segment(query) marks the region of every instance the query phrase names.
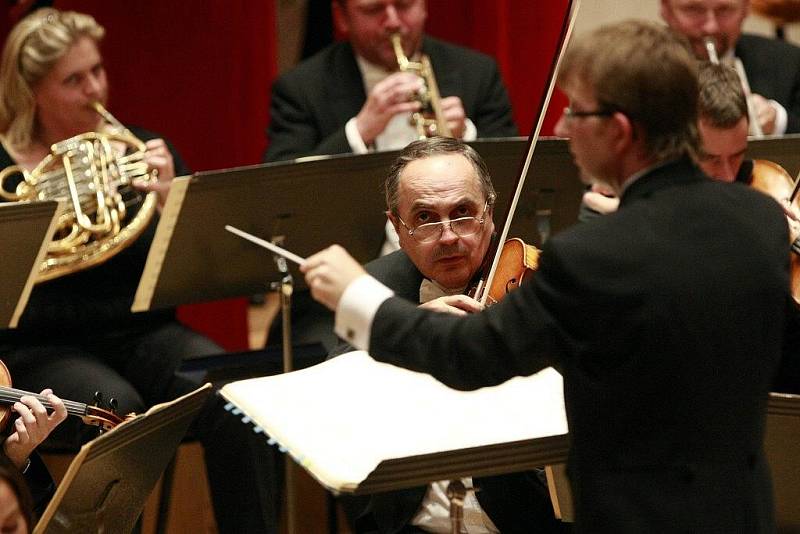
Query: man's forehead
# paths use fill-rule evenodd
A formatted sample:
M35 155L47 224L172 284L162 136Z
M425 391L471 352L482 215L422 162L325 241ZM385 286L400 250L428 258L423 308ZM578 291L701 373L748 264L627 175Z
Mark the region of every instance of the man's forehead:
M748 0L664 0L665 3L673 7L679 7L681 8L692 7L713 8L726 7L743 8Z
M584 78L584 74L575 69L564 77L560 82L559 87L569 99L572 105L576 102L589 103L594 103L596 99L592 85Z
M474 167L469 160L459 154L445 154L422 158L411 162L402 171L399 178L399 188L400 194L412 194L426 192L447 191L463 189L471 191L480 190L480 181Z

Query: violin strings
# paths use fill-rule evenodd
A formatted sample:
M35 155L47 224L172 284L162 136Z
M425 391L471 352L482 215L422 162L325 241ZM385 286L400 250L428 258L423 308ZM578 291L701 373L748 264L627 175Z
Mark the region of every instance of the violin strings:
M27 395L37 398L46 408L53 409L52 405L43 396L22 390L8 387L0 387L0 402L12 404L15 402L19 401L20 397ZM87 404L74 401L62 400L69 414L84 415L86 411Z

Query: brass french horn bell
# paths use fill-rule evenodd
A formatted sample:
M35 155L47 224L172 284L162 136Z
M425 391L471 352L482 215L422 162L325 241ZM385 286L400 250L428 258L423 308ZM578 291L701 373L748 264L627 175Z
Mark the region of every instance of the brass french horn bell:
M145 144L128 130L97 101L92 106L110 126L110 132L87 132L54 144L50 148L50 153L30 172L16 165L0 170L0 196L9 201L66 200L66 208L59 218L53 239L40 266L37 283L82 270L104 262L126 248L142 233L154 214L157 202L156 193L148 193L140 204L141 194L131 186L134 180L155 181L158 175L144 162Z

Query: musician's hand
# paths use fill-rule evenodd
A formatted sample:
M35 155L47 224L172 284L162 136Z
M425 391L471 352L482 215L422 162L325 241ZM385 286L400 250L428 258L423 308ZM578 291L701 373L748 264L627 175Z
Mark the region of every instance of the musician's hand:
M466 114L461 99L455 95L450 97L442 98L440 102L442 113L449 127L451 135L455 138L462 139L466 130Z
M313 297L331 310L335 311L341 297L347 287L357 278L366 273L362 266L348 254L344 248L338 245L333 245L306 259L300 269L305 275L305 279Z
M420 305L419 307L443 313L448 313L456 315L466 315L469 313L476 313L481 311L484 307L481 303L465 295L448 295L430 301Z
M174 163L171 152L163 139L158 138L147 141L144 159L150 168L156 171L158 180L149 182L138 180L134 181L134 186L139 190L147 192L155 191L158 195L158 205L160 210L163 207L169 192L172 180L175 176Z
M601 214L606 214L614 212L618 209L619 203L619 198L615 196L611 190L606 188L599 184L593 184L590 191L585 192L583 196L583 201L585 205Z
M776 124L777 112L775 108L770 101L758 94L753 93L750 98L759 124L763 133L767 135L774 133Z
M356 117L356 125L363 142L367 145L373 144L376 137L382 133L388 123L396 114L416 111L421 108L419 101L414 99L415 96L423 86L423 82L420 77L408 72L397 72L378 83L369 94L365 103Z
M4 443L4 452L15 465L21 469L30 455L37 446L46 439L53 429L66 419L67 411L62 401L52 393L52 389L45 389L41 393L55 409L49 415L46 409L36 397L28 395L22 396L19 401L14 403L12 409L19 415L14 422L14 432L10 434Z

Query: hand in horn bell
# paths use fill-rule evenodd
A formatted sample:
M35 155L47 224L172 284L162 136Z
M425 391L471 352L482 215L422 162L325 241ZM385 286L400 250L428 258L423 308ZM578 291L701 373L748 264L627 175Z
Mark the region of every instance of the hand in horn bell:
M175 176L174 163L172 156L164 140L160 138L150 140L146 142L146 150L144 156L144 160L153 171L158 179L155 181L146 182L142 180L136 180L133 184L138 190L149 192L154 191L158 193L158 207L160 211L164 204L168 195L172 180Z

